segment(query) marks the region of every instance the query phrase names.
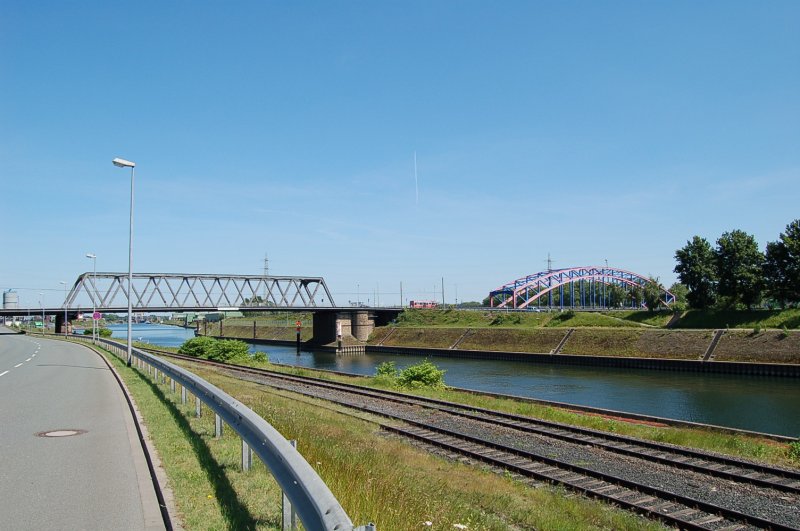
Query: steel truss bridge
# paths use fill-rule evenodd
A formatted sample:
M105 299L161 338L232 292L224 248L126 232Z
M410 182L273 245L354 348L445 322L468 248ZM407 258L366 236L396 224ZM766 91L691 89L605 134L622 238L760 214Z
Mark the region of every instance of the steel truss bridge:
M531 308L541 304L544 297L548 307L595 308L609 307L608 302L611 290L605 286L616 286L626 290L626 305L633 307L641 307L644 301L635 299L635 292L652 283L650 279L636 273L620 269L598 266L585 266L560 269L553 269L540 272L509 282L490 292L489 297L491 307L523 309ZM663 293L662 300L667 306L675 301L675 296L667 290L662 288ZM565 306L565 294L568 298Z
M334 308L335 303L322 277L309 277L191 274L136 273L132 274L131 297L132 310L140 312L207 311L245 308L255 310ZM87 307L110 312L127 311L128 273L85 273L79 276L66 298L62 309L78 309Z

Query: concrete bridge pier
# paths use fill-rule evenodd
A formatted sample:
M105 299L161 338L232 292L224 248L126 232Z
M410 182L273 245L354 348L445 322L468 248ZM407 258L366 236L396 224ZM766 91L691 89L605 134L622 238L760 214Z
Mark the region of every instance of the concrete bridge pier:
M337 341L337 330L341 330L343 340L355 340L359 342L366 342L375 327L387 324L398 315L399 311L378 311L366 309L354 309L352 310L318 310L314 312L313 325L313 337L312 342L316 344L330 344Z
M67 333L67 334L71 333L72 327L68 325L69 322L77 318L77 312L69 312L67 315L67 323L64 322L64 313L62 312L55 315L55 329L57 333L62 334ZM65 332L65 324L67 327Z

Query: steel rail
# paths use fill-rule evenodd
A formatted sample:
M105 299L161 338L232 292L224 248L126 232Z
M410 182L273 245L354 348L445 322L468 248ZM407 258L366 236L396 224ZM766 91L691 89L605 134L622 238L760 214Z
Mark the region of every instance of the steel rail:
M249 446L261 459L270 470L273 476L291 502L305 528L311 530L361 531L374 530L372 525L354 527L352 522L331 491L305 459L280 433L265 420L242 403L207 381L180 367L140 349L132 349L132 356L157 369L192 393L224 420ZM124 345L108 339L99 339L102 345L116 355L123 356L127 355Z

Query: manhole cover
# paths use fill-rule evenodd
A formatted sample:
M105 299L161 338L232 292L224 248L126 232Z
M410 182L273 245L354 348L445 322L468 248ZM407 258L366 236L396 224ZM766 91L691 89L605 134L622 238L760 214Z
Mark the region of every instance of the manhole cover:
M40 432L35 435L41 437L67 437L86 433L86 430L66 429L59 429L61 430L56 430Z

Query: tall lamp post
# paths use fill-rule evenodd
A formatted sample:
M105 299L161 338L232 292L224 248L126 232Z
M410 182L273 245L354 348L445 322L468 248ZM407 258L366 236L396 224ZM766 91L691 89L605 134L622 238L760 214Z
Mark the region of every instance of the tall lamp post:
M93 260L93 285L92 285L94 292L91 296L93 305L92 320L92 342L95 343L97 339L96 334L97 327L96 326L97 321L95 320L94 315L96 312L96 296L97 292L96 283L96 255L92 253L88 253L84 256Z
M43 296L44 294L40 292L39 294L40 298L39 302L42 309L42 335L44 335L45 331L45 312L43 304Z
M133 221L134 193L135 163L121 158L115 158L111 161L115 166L123 168L127 167L131 169L130 215L129 220L129 263L127 296L128 302L127 342L127 366L131 367L132 349L132 256Z
M67 283L66 281L60 281L60 284L62 284L64 288L64 321L63 326L64 334L66 337L67 333L67 293L66 289Z

